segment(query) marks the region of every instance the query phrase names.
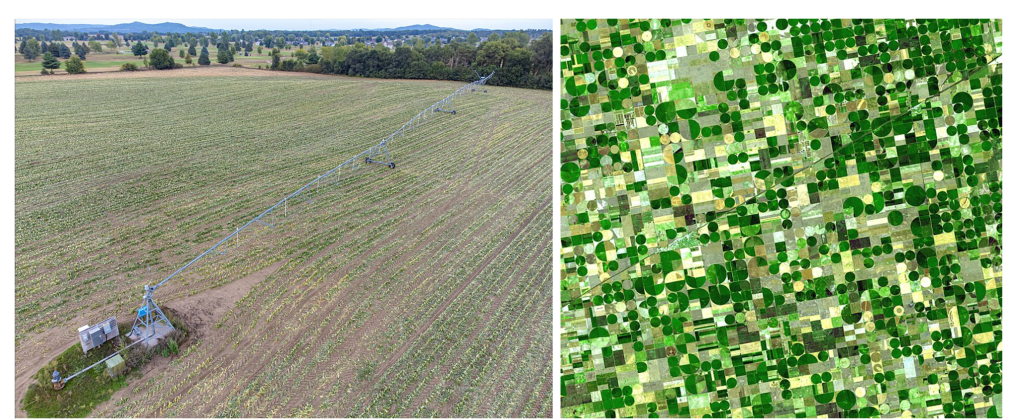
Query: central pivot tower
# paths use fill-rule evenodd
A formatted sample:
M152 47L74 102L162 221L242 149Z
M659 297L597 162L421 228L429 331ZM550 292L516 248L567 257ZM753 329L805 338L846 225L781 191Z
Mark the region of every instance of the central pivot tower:
M129 334L129 338L134 341L141 340L145 340L144 344L148 347L155 346L159 340L175 329L171 323L153 300L153 294L157 286L146 285L142 306L137 309L137 317L133 325Z

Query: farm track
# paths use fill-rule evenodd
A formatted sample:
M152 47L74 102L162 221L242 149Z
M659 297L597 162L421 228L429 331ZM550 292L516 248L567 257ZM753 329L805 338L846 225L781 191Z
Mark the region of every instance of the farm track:
M341 188L325 187L312 203L290 202L289 216L243 236L239 244L185 272L157 293L172 308L205 296L199 292L217 287L230 291L239 279L265 276L231 306L209 312L202 338L182 355L123 389L92 413L98 416L251 416L434 415L445 412L476 416L499 412L550 417L550 318L550 270L550 167L550 92L490 88L490 92L459 99L457 116L441 116L393 143L397 170L369 166L343 176ZM226 72L206 78L140 76L17 82L16 155L16 292L17 368L37 346L39 331L74 331L68 312L87 320L128 310L138 302L134 288L144 283L146 267L165 275L301 184L387 135L424 107L460 85L456 83L312 77L238 77ZM157 86L179 96L157 104L137 105L130 112L154 117L133 124L113 103ZM89 96L61 108L51 103L70 83ZM52 121L75 121L80 130L70 134L47 127ZM534 388L512 392L509 381ZM58 175L69 178L59 183L46 181ZM173 133L174 142L153 134ZM110 132L123 134L96 142Z

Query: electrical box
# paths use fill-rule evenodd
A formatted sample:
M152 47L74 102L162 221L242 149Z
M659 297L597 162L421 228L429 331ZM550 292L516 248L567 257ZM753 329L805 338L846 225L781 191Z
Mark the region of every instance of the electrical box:
M108 374L112 378L117 376L123 373L126 369L126 365L124 360L120 354L118 354L111 358L106 361L106 370Z
M78 332L83 352L87 353L91 349L99 346L107 341L117 337L119 334L116 318L111 317L98 324L90 326L86 325L78 329Z

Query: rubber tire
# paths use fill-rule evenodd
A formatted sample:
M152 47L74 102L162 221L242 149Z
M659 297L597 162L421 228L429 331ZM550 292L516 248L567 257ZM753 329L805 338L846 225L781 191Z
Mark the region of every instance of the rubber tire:
M393 169L397 166L393 163L390 163L389 166L392 170Z

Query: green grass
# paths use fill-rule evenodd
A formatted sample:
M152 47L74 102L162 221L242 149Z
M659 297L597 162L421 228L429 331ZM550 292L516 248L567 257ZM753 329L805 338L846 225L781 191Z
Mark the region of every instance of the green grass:
M137 58L133 56L122 54L105 54L88 54L85 62L86 70L93 69L106 69L112 67L119 67L125 63L134 63L141 66L142 58ZM269 53L272 49L265 48L263 54L258 54L254 48L248 57L241 54L235 55L235 62L248 65L259 65L270 59ZM38 73L41 69L41 57L31 62L15 62L15 72L25 72L29 71ZM187 50L188 46L180 47L172 48L171 55L175 61L184 64L184 59L178 56L178 50ZM216 63L217 48L212 45L207 48L212 63ZM282 59L291 58L297 48L290 50L281 50ZM193 60L197 60L202 47L196 46L197 54L193 56ZM130 47L121 46L119 50L129 50ZM147 42L148 47L152 52L153 44ZM105 45L104 51L110 51ZM63 72L63 66L57 72ZM322 47L317 47L318 54ZM66 59L59 59L62 63Z
M85 64L86 70L98 68L120 67L123 63L134 63L141 66L142 60L138 59L132 60L102 61L85 60ZM41 60L39 61L24 63L15 63L15 72L30 71L38 72L42 69ZM62 65L58 71L63 70L64 66Z
M111 340L92 350L87 354L83 354L80 345L76 344L66 350L34 375L35 382L30 384L23 401L23 408L30 417L84 417L89 414L94 406L109 399L114 392L127 384L126 376L122 375L112 378L105 371L105 364L101 364L78 376L66 384L63 390L54 390L50 382L50 374L57 369L64 377L97 362L118 349L120 340Z
M65 378L103 359L131 342L125 335L131 328L131 323L119 323L119 330L122 334L118 339L110 340L99 347L92 349L87 353L83 353L80 345L76 343L70 347L41 369L33 377L36 381L30 384L22 401L22 407L29 417L39 418L70 417L87 417L95 406L110 399L114 392L127 385L129 375L139 367L149 361L153 355L160 354L166 355L179 354L178 343L187 337L188 328L173 311L165 311L168 318L178 330L176 334L177 339L172 346L167 340L155 349L143 349L138 345L121 354L129 366L125 373L112 378L106 373L106 363L100 364L68 381L62 390L54 390L50 381L52 372L56 370Z

